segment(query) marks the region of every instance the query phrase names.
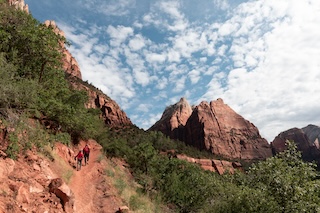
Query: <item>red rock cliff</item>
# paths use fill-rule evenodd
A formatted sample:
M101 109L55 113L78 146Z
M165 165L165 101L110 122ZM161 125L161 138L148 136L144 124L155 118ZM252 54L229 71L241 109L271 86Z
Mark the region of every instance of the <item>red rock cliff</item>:
M309 161L313 161L320 165L320 150L319 141L318 137L320 137L320 127L318 127L314 125L308 125L308 126L301 129L297 128L292 128L288 130L282 132L277 136L275 138L271 144L274 154L276 154L285 150L286 148L286 142L287 140L294 141L297 146L297 150L301 151L302 157L304 160Z
M166 109L164 116L149 130L157 130L162 132L172 138L181 140L188 144L198 148L201 150L209 150L215 155L222 156L229 159L242 159L246 160L263 159L272 156L271 147L265 139L261 137L257 128L251 123L231 109L228 105L224 104L222 98L209 103L203 102L196 106L188 118L187 113L183 114L185 117L179 118L180 102ZM185 124L180 123L179 127L171 125L176 124L173 120L188 120Z

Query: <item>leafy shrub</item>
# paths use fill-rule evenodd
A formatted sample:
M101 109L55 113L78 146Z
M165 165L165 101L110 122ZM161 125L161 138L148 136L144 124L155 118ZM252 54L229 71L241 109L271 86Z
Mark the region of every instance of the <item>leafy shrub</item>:
M9 142L10 142L7 148L6 152L9 158L16 160L18 156L18 154L20 151L19 143L18 142L18 138L16 134L10 134L9 137Z

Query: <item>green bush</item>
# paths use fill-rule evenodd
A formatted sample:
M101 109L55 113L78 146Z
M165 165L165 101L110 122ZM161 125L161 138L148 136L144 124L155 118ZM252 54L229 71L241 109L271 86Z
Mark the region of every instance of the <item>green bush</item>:
M20 151L20 149L18 141L18 136L15 134L13 133L9 135L9 144L7 148L6 152L9 158L16 160L18 156L18 154Z

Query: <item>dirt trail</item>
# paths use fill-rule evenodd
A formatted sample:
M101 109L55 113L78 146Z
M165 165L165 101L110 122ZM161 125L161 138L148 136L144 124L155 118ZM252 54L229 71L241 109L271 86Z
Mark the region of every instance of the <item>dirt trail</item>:
M84 158L82 162L82 167L80 171L75 170L73 175L70 181L69 186L73 192L75 197L74 209L76 213L89 213L94 212L115 213L121 205L121 201L114 196L110 196L112 190L112 186L107 182L103 171L105 167L101 158L101 153L102 147L95 142L90 141L89 144L91 151L88 165L84 166ZM85 142L81 142L79 146L84 148Z

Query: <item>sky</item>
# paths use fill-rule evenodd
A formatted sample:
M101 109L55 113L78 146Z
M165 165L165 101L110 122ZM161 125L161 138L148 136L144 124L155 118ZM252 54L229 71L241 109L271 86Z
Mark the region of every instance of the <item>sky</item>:
M184 96L191 105L197 105L202 101L211 101L222 98L226 104L258 128L261 135L270 142L281 132L295 127L302 128L309 124L320 125L320 0L314 0L144 0L25 0L32 15L40 21L54 20L65 33L67 39L71 44L68 48L79 64L83 80L92 84L117 102L134 124L143 129L147 129L160 119L163 112L167 106L177 103Z

